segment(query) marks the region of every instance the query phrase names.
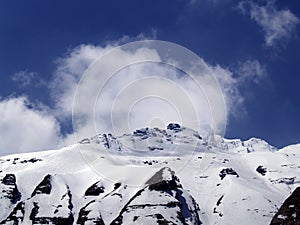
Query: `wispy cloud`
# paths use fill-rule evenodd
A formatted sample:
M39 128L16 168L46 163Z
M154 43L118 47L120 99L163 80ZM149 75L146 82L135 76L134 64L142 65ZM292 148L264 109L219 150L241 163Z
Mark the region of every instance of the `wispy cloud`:
M238 9L245 15L249 15L252 20L255 21L258 26L263 30L265 39L265 44L269 47L273 47L279 43L289 40L295 33L296 27L299 23L299 18L288 9L278 9L276 5L275 6L275 1L263 1L262 0L263 4L259 4L252 1L245 0L238 3Z
M252 82L256 84L262 83L261 82L267 77L267 71L265 66L261 64L258 60L254 59L246 59L248 60L238 62L238 64L235 70L235 72L238 76L237 78L239 81L239 83L248 82Z
M37 86L46 85L46 82L44 81L40 78L38 73L25 70L22 70L12 75L11 80L17 83L23 88L29 86Z

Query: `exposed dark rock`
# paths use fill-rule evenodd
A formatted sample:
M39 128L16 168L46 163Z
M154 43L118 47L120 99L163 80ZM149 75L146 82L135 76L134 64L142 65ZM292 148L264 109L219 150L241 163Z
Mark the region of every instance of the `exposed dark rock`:
M118 189L122 184L119 182L117 183L115 183L114 186L114 190Z
M181 131L182 129L179 124L175 123L170 123L169 125L168 123L167 129L177 131Z
M213 212L214 213L219 215L219 217L222 217L224 215L222 213L217 211L217 207L214 207Z
M16 183L16 178L14 174L6 174L2 181L3 184L8 185L15 185Z
M103 134L103 143L104 147L108 149L109 147L110 149L110 143L108 138L106 134Z
M157 164L159 162L157 160L153 160L149 161L147 160L142 162L145 164L152 165L154 164Z
M118 216L111 224L113 225L126 223L139 224L147 224L150 218L153 224L153 219L158 224L185 224L189 221L193 224L201 224L198 212L200 211L197 203L182 187L179 180L175 175L175 173L168 168L163 168L153 175L146 183L146 187L138 191L128 202L123 208ZM159 201L157 204L153 198L155 195Z
M25 209L24 206L25 206L24 202L19 202L13 210L6 219L0 222L0 224L11 224L12 221L14 225L16 224L16 225L20 223L21 222L23 222L24 218Z
M256 171L262 175L263 176L265 176L267 172L267 169L264 167L260 165L260 166L257 167Z
M160 147L153 147L149 146L148 149L151 151L159 150L160 151L164 149Z
M27 162L34 163L40 161L42 161L42 159L32 158L31 159L25 160L20 161L20 163L29 163Z
M62 196L61 199L63 201L67 201L67 206L65 203L65 208L63 208L62 204L57 206L54 212L54 214L58 214L59 210L65 211L67 207L69 212L68 212L65 217L61 216L52 216L50 210L49 212L51 216L40 216L39 213L41 207L40 206L40 202L36 201L33 202L33 207L30 213L29 219L32 221L32 224L44 224L65 225L72 225L74 222L74 217L72 211L73 207L72 200L72 196L71 191L70 191L68 186L66 186L67 190L67 193ZM67 198L67 199L64 198L68 197Z
M36 219L36 217L39 211L39 207L37 202L33 202L33 207L30 214L29 219L32 220L33 225L34 224Z
M51 192L52 187L51 182L51 175L47 174L44 178L35 189L32 194L31 197L32 197L38 194L50 194Z
M24 214L29 215L29 220L31 220L31 224L43 224L66 225L70 225L74 224L72 196L72 194L67 184L65 187L66 191L60 198L56 194L60 194L62 189L57 189L57 192L51 192L52 186L52 179L55 179L51 175L47 175L34 190L31 197L17 204L7 218L0 223L3 224L10 224L16 225L21 223L24 219ZM16 180L14 176L8 175L1 181L9 186L13 186ZM55 185L59 185L61 181L60 179L53 181ZM38 194L47 194L46 198L39 198ZM45 205L45 201L47 201L48 205ZM25 210L30 210L26 214ZM52 199L61 199L57 201Z
M227 159L223 159L223 163L228 163L230 161Z
M98 196L102 193L104 193L105 187L101 185L100 181L99 181L95 183L87 189L84 195L87 196Z
M91 204L95 203L95 200L93 200L90 202L82 208L80 209L77 221L76 222L77 224L84 225L88 225L92 224L97 225L104 225L104 222L100 214L96 217L93 216L89 217L89 213L93 210L89 209L89 207Z
M178 183L178 178L174 176L171 180L166 180L162 179L161 181L156 182L156 183L152 181L152 183L151 184L148 180L148 183L150 183L148 187L151 192L152 190L159 191L167 191L165 192L178 188L176 187L181 187L181 185L182 184ZM155 176L157 176L156 174Z
M155 219L156 219L157 224L160 225L177 225L171 221L165 219L161 214L157 213L157 214L152 215L148 215L144 216L147 218L148 217Z
M72 211L73 207L72 200L72 195L70 190L68 186L66 186L66 192L61 198L61 203L56 206L51 201L52 197L50 193L55 195L60 192L51 193L51 176L47 175L40 183L35 189L32 194L32 197L24 201L20 202L14 207L12 211L9 215L1 224L18 224L24 220L25 210L26 209L31 211L26 212L29 216L29 220L31 220L33 224L45 224L70 225L74 223L73 215ZM16 177L12 174L7 174L2 181L5 185L15 187ZM39 194L49 194L49 206L45 206L44 202L42 202L38 196L35 196ZM49 214L45 214L45 208L43 207L47 207L47 213L49 210ZM39 211L43 211L43 216L39 215ZM64 217L60 212L66 212ZM61 215L59 216L52 216L54 215ZM7 190L6 193L10 193ZM48 201L43 199L42 201ZM59 203L58 201L54 203Z
M2 181L2 182L6 187L1 192L5 194L3 196L9 199L10 199L11 203L14 204L18 202L21 198L21 194L18 190L16 183L16 178L14 174L6 174Z
M77 221L76 223L79 224L84 225L86 221L88 221L89 220L87 216L88 215L90 211L85 209L87 208L86 207L89 205L86 205L86 206L80 209ZM87 204L92 204L90 203L95 202L94 200L89 203Z
M197 133L198 134L194 134L194 137L199 138L197 139L202 140L202 137Z
M55 210L54 213L55 214L59 212L59 208L63 207L61 206L63 205L58 205Z
M218 200L216 204L218 207L220 205L224 196L223 194Z
M223 195L217 200L216 205L213 210L213 213L218 214L219 217L222 217L223 215L223 214L218 208L218 206L220 206L222 202L222 200L224 197L224 195Z
M283 183L287 185L291 185L294 184L295 180L295 177L281 177L283 178L273 179L268 179L272 182L271 183L275 184L279 183Z
M73 197L71 192L69 188L69 186L67 186L68 194L67 192L68 196L68 200L69 198L68 203L68 208L70 211L71 212L72 212L73 206L72 199Z
M136 136L145 137L142 139L146 139L148 136L149 132L149 128L142 128L144 129L140 129L133 132L134 135Z
M300 225L300 187L297 187L294 191L284 202L278 211L273 218L270 224L271 225Z
M62 225L73 225L74 223L74 219L73 214L68 214L70 215L66 218L60 217L39 217L34 219L32 223L33 224L42 225L40 224L45 224Z
M33 158L32 158L27 161L33 163L40 161L43 161L41 159Z
M224 179L226 175L236 175L234 176L239 177L238 173L234 170L231 168L224 168L226 169L222 169L219 174L219 175L222 181Z
M121 151L121 144L117 139L117 138L113 136L113 135L109 133L110 134L100 134L93 137L89 139L84 139L80 142L78 143L83 144L87 144L91 143L100 144L104 146L107 150L113 149L119 151Z

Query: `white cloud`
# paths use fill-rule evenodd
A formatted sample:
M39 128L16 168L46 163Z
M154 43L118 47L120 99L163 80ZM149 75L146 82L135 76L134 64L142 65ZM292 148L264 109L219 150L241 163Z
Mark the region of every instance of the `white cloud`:
M241 94L239 90L240 86L241 86L245 83L238 77L234 77L234 73L230 70L225 68L223 68L219 65L214 66L210 65L209 65L211 69L214 73L220 84L224 94L228 116L229 117L233 116L234 117L236 116L243 111L243 107L244 98Z
M211 70L221 87L226 103L224 111L217 88L212 85L209 76L202 76L203 71L200 71L198 67L192 68L187 72L197 78L202 87L200 89L191 78L178 75L176 71L158 64L141 64L127 67L115 74L107 81L99 76L99 70L104 73L105 67L123 65L124 61L132 59L140 60L146 56L156 60L161 60L158 52L150 48L141 48L134 52L121 51L117 54L101 68L95 69L96 73L89 73L90 78L81 80L80 95L76 97L74 110L76 115L75 132L79 139L91 136L98 132L110 132L119 134L142 127L151 126L151 123L159 118L163 124L176 121L195 129L195 120L198 119L202 122L212 125L212 119L216 131L221 127L226 125L227 114L234 114L235 109L242 105L243 99L238 90L240 80L234 78L232 72L219 66L213 66L203 62L206 67ZM68 53L65 58L58 59L58 67L52 87L57 104L58 116L61 121L71 115L74 94L81 76L91 63L112 49L113 45L102 47L90 45L81 45ZM107 82L102 90L100 90L104 82ZM116 125L117 131L113 129L112 125ZM95 95L99 94L98 98L95 102ZM74 141L71 136L66 139ZM196 118L199 114L202 118Z
M141 46L133 51L120 49L111 55L112 50L119 42L111 43L105 46L81 45L68 51L65 56L56 60L57 65L50 88L55 107L51 110L47 109L44 105L32 105L26 97L11 98L0 101L0 115L2 119L0 123L0 146L1 154L53 148L59 144L71 144L83 138L92 136L100 132L119 134L155 124L165 126L170 122L178 122L184 125L195 129L209 125L218 133L222 133L222 129L226 126L228 116L235 115L241 111L244 99L238 88L250 80L258 83L265 73L264 67L256 60L248 60L239 64L238 77L230 70L217 65L211 65L200 59L200 64L190 61L187 55L182 55L178 58L167 58L170 65L157 63L162 59L161 53L150 47ZM60 132L60 124L70 120L74 109L74 134L70 134L63 138ZM183 63L187 63L186 71L189 76L171 66L181 68ZM133 62L140 62L141 59L147 59L144 63L129 64ZM75 100L73 99L77 89L79 88ZM194 122L200 120L200 125ZM78 139L73 139L75 134ZM110 74L112 68L114 73Z
M0 101L0 150L0 155L22 152L27 152L45 149L54 148L60 143L60 128L58 123L54 117L50 115L43 109L40 106L32 105L26 97L15 97Z
M241 1L238 5L238 9L244 14L249 14L252 20L256 22L258 26L260 26L264 32L266 46L273 47L281 41L285 41L291 38L295 33L295 29L299 22L299 18L295 15L288 9L278 9L275 5L275 1L267 1L264 5L260 5L251 1Z
M26 87L30 85L32 85L33 82L38 82L38 86L39 85L42 83L41 80L38 79L38 74L34 72L30 72L25 70L23 70L16 73L11 77L12 81L19 83L21 87Z
M267 77L267 72L265 66L261 64L258 60L254 59L249 59L247 60L238 62L238 68L237 66L236 72L239 76L238 77L240 83L247 82L252 82L256 84L258 84L262 81Z
M72 112L72 104L76 88L79 81L82 75L89 66L98 58L114 47L113 45L108 45L104 48L99 46L89 45L81 45L67 52L64 57L59 58L56 60L57 68L54 77L53 81L50 85L52 97L56 104L56 114L58 118L63 119L70 116Z

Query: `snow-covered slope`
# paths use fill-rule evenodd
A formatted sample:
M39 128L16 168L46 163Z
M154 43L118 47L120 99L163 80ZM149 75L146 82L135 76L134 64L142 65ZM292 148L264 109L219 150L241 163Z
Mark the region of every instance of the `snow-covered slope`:
M294 145L278 150L262 140L253 138L247 141L229 140L214 136L203 139L196 131L171 123L166 130L145 128L116 138L109 134L101 134L91 138L84 139L80 143L57 150L6 156L0 158L0 224L208 224L236 225L269 224L278 211L283 202L300 184L300 145Z

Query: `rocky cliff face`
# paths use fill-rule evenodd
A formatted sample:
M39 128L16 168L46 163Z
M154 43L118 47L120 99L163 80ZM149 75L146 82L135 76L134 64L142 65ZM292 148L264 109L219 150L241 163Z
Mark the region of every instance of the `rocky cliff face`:
M300 187L297 187L293 192L284 202L272 220L270 224L271 225L300 225Z
M200 210L198 205L192 196L187 193L183 188L179 180L175 175L175 173L168 168L163 168L147 181L146 187L138 191L125 205L118 216L111 224L163 224L201 224L199 216Z
M81 202L88 202L80 208L74 209L72 196L79 193L72 193L66 183L57 175L46 175L43 179L34 189L30 198L16 204L16 196L10 190L8 195L4 195L3 198L10 201L15 205L9 214L0 224L21 224L26 221L32 224L64 224L68 225L75 224L154 224L201 224L199 216L200 210L198 205L193 197L185 191L175 173L169 168L162 168L149 179L149 181L132 196L128 199L125 193L127 186L121 183L115 183L112 188L105 186L99 181L87 188ZM16 181L14 175L10 174L3 179L4 184L15 186ZM103 202L110 202L114 203L118 202L111 210L102 209L101 208ZM106 214L118 214L113 221L108 221L107 217L100 215L103 210L106 210ZM73 217L78 214L77 218Z
M19 202L12 210L8 217L3 220L0 224L18 224L26 221L25 220L24 217L28 217L31 224L73 224L74 219L72 212L72 194L67 185L63 184L63 181L57 176L53 176L48 174L44 178L34 189L32 193L30 198ZM8 196L9 200L13 197Z

